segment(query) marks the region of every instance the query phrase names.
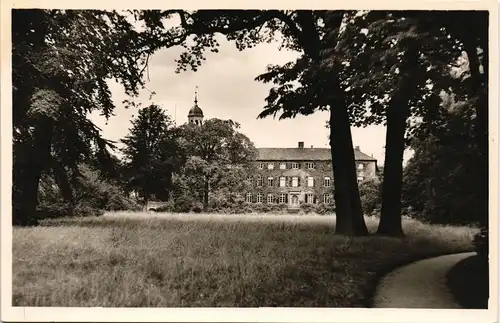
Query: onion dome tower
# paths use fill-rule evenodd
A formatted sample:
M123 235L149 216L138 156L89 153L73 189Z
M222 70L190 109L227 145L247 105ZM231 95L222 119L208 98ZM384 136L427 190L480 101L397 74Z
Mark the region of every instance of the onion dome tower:
M188 122L191 124L199 125L201 126L204 117L202 109L198 106L197 93L197 88L199 87L196 87L195 94L194 106L189 110L188 117Z

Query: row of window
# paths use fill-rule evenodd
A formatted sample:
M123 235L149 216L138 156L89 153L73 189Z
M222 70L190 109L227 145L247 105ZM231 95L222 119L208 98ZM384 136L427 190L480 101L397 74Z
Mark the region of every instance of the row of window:
M301 167L300 163L296 162L287 163L285 162L280 162L279 165L279 169L300 169ZM315 163L313 162L306 162L305 164L305 168L308 169L315 169ZM272 170L274 169L275 163L271 162L267 162L267 169ZM257 166L259 170L260 169L264 169L266 163L262 162L259 162Z
M272 187L276 184L280 187L299 187L301 183L301 177L286 177L282 176L276 179L273 177L267 177L267 186ZM310 176L306 178L306 184L301 186L311 187L315 187L315 178ZM257 187L262 187L264 180L262 176L258 175L256 178L256 183L255 183ZM331 187L331 177L324 177L323 182L323 187ZM248 176L247 181L252 185L253 178Z
M279 169L299 169L301 168L301 164L297 162L285 163L287 162L280 162L279 165ZM313 162L306 162L305 164L305 168L308 169L315 169L315 163ZM268 162L267 165L267 169L272 170L274 169L275 165L276 164L272 162ZM266 167L266 163L262 162L259 162L257 166L259 170L260 169L264 169ZM364 169L364 165L362 164L358 164L358 168L359 170L363 170Z
M265 195L262 193L258 193L255 195L251 193L247 193L245 199L246 203L253 203L254 201L257 203L264 203L264 197L266 198L265 200L267 204L272 204L276 202L280 204L288 203L288 194L284 193L281 193L276 196L272 193ZM315 194L309 193L305 195L305 203L312 204L318 203ZM330 193L324 193L322 197L322 202L327 204L331 204L332 197Z

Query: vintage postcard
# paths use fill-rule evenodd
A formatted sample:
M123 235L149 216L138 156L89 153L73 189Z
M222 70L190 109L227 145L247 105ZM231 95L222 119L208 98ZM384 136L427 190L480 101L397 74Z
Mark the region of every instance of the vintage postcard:
M498 317L498 4L494 1L334 1L301 2L269 1L245 2L117 1L24 1L1 2L1 231L1 317L2 321L191 322L496 322Z

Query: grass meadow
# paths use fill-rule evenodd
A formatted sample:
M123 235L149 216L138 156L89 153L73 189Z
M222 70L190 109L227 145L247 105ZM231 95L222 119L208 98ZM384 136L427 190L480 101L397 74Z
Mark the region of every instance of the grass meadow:
M101 217L60 219L47 221L37 228L13 228L13 306L40 306L81 307L92 306L115 307L251 307L268 306L291 307L368 307L378 278L397 265L433 255L472 250L471 240L476 228L427 225L411 219L404 219L405 238L401 239L375 236L352 238L334 235L335 216L249 215L177 215L153 213L109 213ZM376 230L378 219L369 216L366 220L371 232Z

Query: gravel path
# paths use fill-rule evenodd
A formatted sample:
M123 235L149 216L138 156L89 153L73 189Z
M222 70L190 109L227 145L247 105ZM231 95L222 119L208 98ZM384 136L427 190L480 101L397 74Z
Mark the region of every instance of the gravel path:
M423 308L446 309L456 309L460 308L449 291L446 285L446 274L454 265L463 259L475 255L475 252L464 253L448 255L419 261L397 269L385 276L378 285L373 302L373 307L378 308Z

